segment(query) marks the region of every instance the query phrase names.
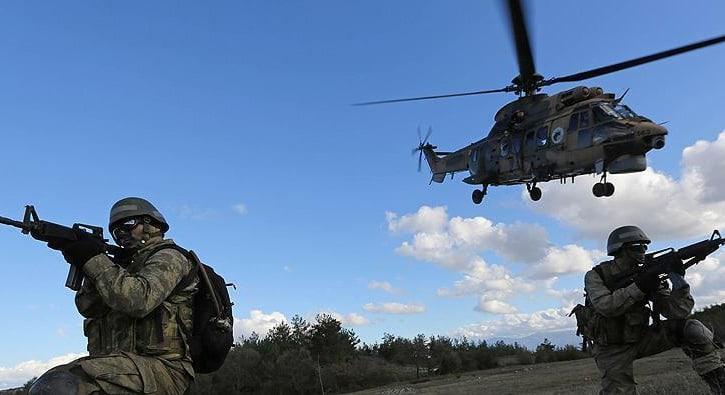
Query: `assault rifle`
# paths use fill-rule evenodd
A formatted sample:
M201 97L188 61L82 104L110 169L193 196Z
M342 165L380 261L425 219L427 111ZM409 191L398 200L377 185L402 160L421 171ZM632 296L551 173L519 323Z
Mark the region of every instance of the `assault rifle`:
M45 242L52 242L60 246L67 243L79 240L83 238L89 237L101 240L107 245L106 250L111 252L118 247L106 244L108 240L103 238L103 228L96 226L76 223L69 227L39 219L37 213L32 205L26 205L24 216L22 221L17 221L4 217L0 216L0 224L8 225L20 228L23 234L29 234L36 239ZM77 292L81 287L83 279L83 272L71 264L68 274L65 286Z
M718 230L714 230L712 236L708 239L692 244L677 250L673 248L668 248L650 253L646 254L644 264L618 277L614 282L614 288L618 289L631 284L636 276L643 273L660 275L687 269L704 260L707 256L716 251L725 243Z

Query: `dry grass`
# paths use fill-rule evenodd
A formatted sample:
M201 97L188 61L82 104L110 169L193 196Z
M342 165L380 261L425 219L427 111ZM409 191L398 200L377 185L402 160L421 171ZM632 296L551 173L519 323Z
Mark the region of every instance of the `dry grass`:
M413 384L407 382L358 392L354 394L363 395L424 394L524 394L597 394L599 389L599 374L592 358L582 360L520 366L511 366L488 370L469 372L457 376L453 375L435 378L428 382ZM708 388L696 374L692 371L690 361L678 348L655 356L636 361L635 366L635 374L638 384L639 394L709 394Z

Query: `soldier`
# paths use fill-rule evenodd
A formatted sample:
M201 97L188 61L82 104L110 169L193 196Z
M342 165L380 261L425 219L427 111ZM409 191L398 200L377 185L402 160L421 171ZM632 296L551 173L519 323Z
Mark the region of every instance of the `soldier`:
M644 263L645 253L650 240L642 230L635 226L624 226L614 230L608 238L607 253L615 259L600 264L585 274L585 289L588 301L595 311L593 329L594 357L601 374L601 394L619 393L636 394L636 385L633 374L633 360L659 353L674 347L680 347L692 360L693 368L707 383L714 394L725 394L725 369L718 353L712 332L698 320L688 318L694 305L689 285L684 278L684 268L668 274L672 287L656 275L639 274L634 277L634 283L619 289L609 286L620 276L626 276L628 271ZM653 302L653 325L648 325L652 311L648 306L649 301ZM659 314L669 319L659 322Z
M114 204L110 213L109 229L115 242L123 249L111 259L105 252L105 245L89 238L63 245L48 245L62 251L67 261L83 270L85 277L82 289L76 294L75 301L78 310L84 317L84 333L88 339L88 356L51 369L40 377L30 389L30 394L75 394L108 393L182 394L187 390L194 376L188 345L189 331L192 325L192 304L198 281L193 265L181 252L172 248L173 240L163 238L169 227L164 217L150 202L140 198L123 198Z

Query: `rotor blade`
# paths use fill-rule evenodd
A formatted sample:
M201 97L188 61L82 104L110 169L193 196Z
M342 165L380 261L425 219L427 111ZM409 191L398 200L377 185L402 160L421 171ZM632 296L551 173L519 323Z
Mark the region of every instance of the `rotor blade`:
M418 162L418 172L420 172L422 167L422 157L423 153L421 149L420 152Z
M508 0L507 3L510 20L510 26L513 36L515 44L521 82L524 87L532 86L535 72L534 62L523 8L520 0Z
M429 126L428 130L422 143L423 145L427 144L428 140L432 133L432 128Z
M490 93L505 92L509 92L513 91L513 87L507 87L499 89L478 91L462 93L451 94L419 97L387 100L356 103L351 105L358 106L371 105L392 103L423 100L432 99L452 97L465 96L484 94Z
M676 48L661 52L626 61L573 74L567 76L554 78L544 81L541 85L549 85L561 82L570 82L579 81L611 73L669 57L677 55L705 47L725 42L725 35L717 37Z

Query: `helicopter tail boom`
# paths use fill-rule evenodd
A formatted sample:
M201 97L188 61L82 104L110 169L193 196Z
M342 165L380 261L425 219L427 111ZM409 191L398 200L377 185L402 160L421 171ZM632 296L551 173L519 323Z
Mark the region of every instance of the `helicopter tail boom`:
M468 158L468 149L456 151L457 152L438 152L434 151L435 146L423 146L422 151L429 166L432 174L432 182L442 183L448 173L453 173L469 169L468 168L467 160Z

